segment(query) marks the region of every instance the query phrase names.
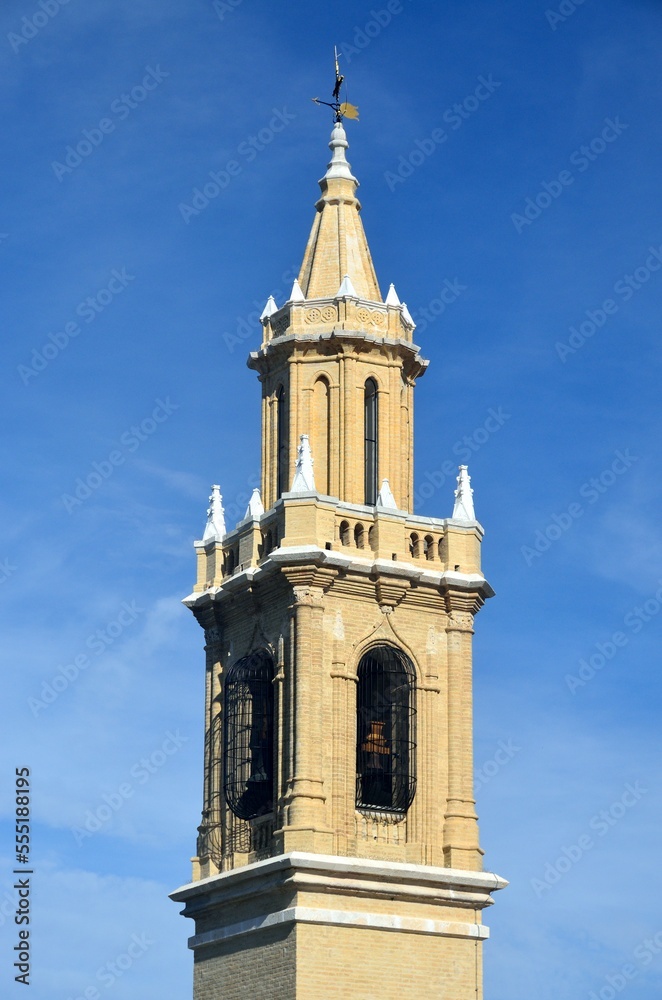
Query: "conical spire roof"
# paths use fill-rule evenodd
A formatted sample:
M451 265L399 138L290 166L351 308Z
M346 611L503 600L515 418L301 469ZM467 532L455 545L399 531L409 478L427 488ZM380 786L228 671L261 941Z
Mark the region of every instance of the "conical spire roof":
M329 144L332 154L326 173L319 183L323 194L316 205L317 211L306 249L298 281L306 300L336 297L344 277L348 275L359 298L382 302L382 298L360 215L360 203L356 197L358 182L353 175L345 154L348 144L342 123L335 123Z

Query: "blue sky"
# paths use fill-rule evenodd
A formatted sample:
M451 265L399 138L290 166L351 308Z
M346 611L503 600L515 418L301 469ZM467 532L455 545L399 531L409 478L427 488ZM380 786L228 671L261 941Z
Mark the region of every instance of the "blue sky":
M662 8L654 1L416 3L384 3L271 4L263 0L42 0L6 0L0 13L0 64L4 81L1 240L4 342L0 585L3 637L0 968L3 996L20 995L12 971L13 768L30 765L34 784L34 1000L98 996L126 1000L190 995L189 929L166 894L189 878L201 804L203 635L180 601L190 591L210 483L221 483L229 521L242 514L259 469L259 387L244 359L259 341L253 314L273 291L281 303L301 260L328 151L329 116L309 100L327 94L335 42L362 121L347 126L368 236L383 292L392 281L419 323L416 340L432 364L417 390L416 480L420 514L450 516L455 482L447 470L468 455L478 516L485 527L484 568L498 595L478 617L475 645L476 791L487 867L511 881L486 918L493 935L484 952L488 1000L552 1000L624 994L652 1000L662 989L662 926L655 900L660 821L658 673L662 607L659 371L662 233L660 182ZM205 204L191 200L212 172L226 185ZM80 836L91 813L100 829Z

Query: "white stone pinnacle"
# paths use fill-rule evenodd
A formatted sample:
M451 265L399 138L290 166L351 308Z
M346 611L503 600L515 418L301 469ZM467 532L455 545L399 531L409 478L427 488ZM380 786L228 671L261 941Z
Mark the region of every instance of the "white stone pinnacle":
M349 296L359 298L350 277L347 273L343 278L342 282L335 298L340 298L344 296Z
M254 520L258 520L264 512L264 508L259 489L254 489L245 513L244 518L251 518Z
M315 491L315 487L313 467L313 460L308 435L301 434L294 477L291 489L292 493L303 492L310 492Z
M265 306L263 311L260 317L260 321L262 321L267 318L268 318L276 312L278 311L277 305L272 295L270 295Z
M296 302L300 302L305 301L305 297L303 292L298 282L298 279L295 278L293 284L289 299L289 301Z
M384 479L381 486L377 499L377 506L388 508L397 509L397 505L389 483L388 479Z
M455 520L466 521L476 521L473 500L473 490L470 485L470 477L468 474L468 466L462 464L459 468L459 474L457 478L458 487L455 491L455 502L452 517Z
M393 283L391 283L390 286L389 291L385 300L385 304L388 306L400 306L401 304L400 300L398 296Z
M402 304L402 316L406 323L414 329L416 325L408 309L407 305L404 301Z
M221 541L226 533L226 528L221 494L219 485L212 485L212 492L209 498L210 505L207 511L207 521L202 540L203 542L214 541Z
M340 178L344 178L358 183L352 174L350 165L346 159L345 152L349 145L347 140L345 131L341 123L337 123L334 127L331 136L329 147L332 151L332 158L328 165L325 177L326 180Z

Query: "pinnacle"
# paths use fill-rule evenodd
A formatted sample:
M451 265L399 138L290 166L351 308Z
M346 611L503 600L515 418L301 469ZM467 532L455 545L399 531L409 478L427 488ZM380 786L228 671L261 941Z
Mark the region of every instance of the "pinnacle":
M476 521L473 500L473 490L470 485L471 480L468 474L468 466L462 464L459 468L459 474L457 478L458 487L455 491L455 502L452 517L455 520L466 521Z
M315 487L313 465L313 460L308 435L302 433L300 440L294 478L292 483L291 492L295 493L315 491Z
M202 540L203 542L214 541L221 541L226 533L226 528L222 498L219 485L213 485L211 494L209 498L210 505L207 511L207 521Z

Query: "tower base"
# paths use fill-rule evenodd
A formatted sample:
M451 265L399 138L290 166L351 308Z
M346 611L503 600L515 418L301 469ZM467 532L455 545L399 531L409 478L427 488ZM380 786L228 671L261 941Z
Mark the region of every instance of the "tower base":
M171 894L171 899L185 904L183 914L195 920L195 934L188 942L194 953L194 1000L375 1000L482 1000L482 942L490 933L481 921L481 910L492 903L491 893L506 886L506 880L488 873L295 852L275 857L186 885Z

